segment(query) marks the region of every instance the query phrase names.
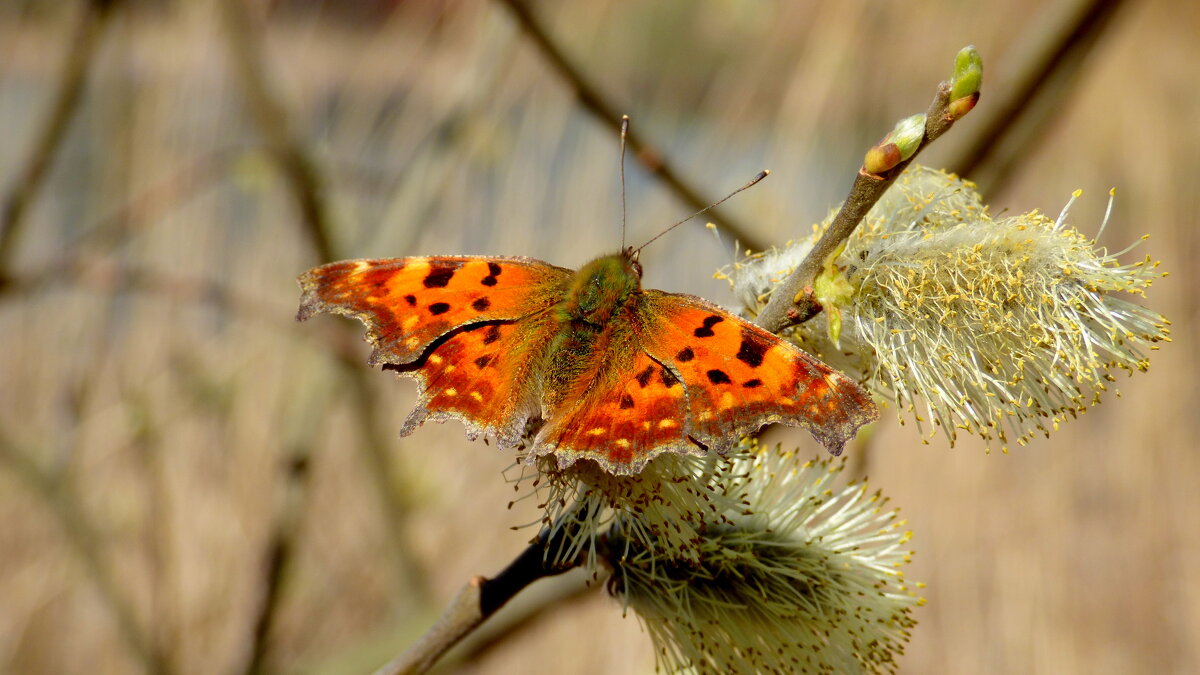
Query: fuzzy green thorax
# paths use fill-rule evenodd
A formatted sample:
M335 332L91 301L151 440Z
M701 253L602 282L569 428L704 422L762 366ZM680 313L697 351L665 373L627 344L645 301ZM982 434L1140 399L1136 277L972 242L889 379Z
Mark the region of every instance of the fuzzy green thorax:
M628 254L619 253L597 258L581 268L573 279L566 298L556 308L556 317L561 321L580 321L597 326L604 326L616 311L626 304L631 294L640 289L641 268Z

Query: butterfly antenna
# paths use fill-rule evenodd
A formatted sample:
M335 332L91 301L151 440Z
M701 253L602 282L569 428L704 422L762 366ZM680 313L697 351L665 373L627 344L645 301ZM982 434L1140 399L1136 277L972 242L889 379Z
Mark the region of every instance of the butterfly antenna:
M624 250L625 237L626 231L626 199L625 176L625 160L626 140L630 119L628 115L623 115L620 127L620 174L621 196L622 216L621 239L621 250Z
M716 202L675 223L661 232L638 248L633 250L632 253L636 253L673 229L710 210L731 198L735 195L755 185L770 174L769 170L764 169L751 180L747 183Z

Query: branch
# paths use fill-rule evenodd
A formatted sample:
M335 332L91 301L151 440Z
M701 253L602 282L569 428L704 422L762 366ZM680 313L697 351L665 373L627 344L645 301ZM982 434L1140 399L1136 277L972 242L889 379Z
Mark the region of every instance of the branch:
M338 259L333 241L334 229L323 181L317 163L291 131L286 109L268 84L260 40L256 38L251 18L242 0L221 0L220 5L234 65L254 122L276 162L299 207L303 232L319 260L323 262ZM405 547L408 503L392 479L394 471L386 440L388 435L382 428L366 372L358 363L341 357L338 362L351 380L359 400L354 409L359 416L364 435L363 449L371 466L370 475L383 505L400 566L399 575L407 582L409 593L419 601L423 599L422 569ZM268 562L263 599L255 624L254 640L246 672L258 672L266 662L268 641L282 591L281 584L298 535L296 517L278 518L268 546ZM306 472L289 471L290 498L297 512L303 509L307 490ZM308 456L294 452L290 464L302 468Z
M1122 5L1122 0L1085 0L1068 20L1050 28L1042 46L1017 70L1022 75L1007 89L1006 98L990 105L980 124L974 127L973 141L962 144L962 150L944 166L947 170L970 177L993 194L1000 191L1015 167L1015 158L1026 157L1031 145L1035 144L1050 122L1062 119L1063 100L1070 96L1072 87L1083 67L1089 62L1086 58Z
M577 566L577 562L554 566L548 563L545 552L554 544L555 538L548 538L544 530L536 540L499 574L491 579L481 576L472 577L451 602L437 621L424 636L408 650L376 671L374 675L415 675L425 672L448 650L469 634L526 587L540 579L561 574ZM563 536L566 528L560 528L555 537Z
M570 62L523 0L498 0L508 8L545 58L574 92L577 99L585 109L616 133L620 133L622 115L608 102L609 98L574 65ZM694 210L706 209L714 200L701 197L700 191L680 176L671 163L640 134L630 129L626 136L627 143L642 166L652 175L659 179L683 202ZM742 245L754 249L761 249L765 244L744 227L713 209L706 217Z
M52 105L41 129L34 134L35 140L26 163L5 195L0 213L0 280L4 277L28 208L38 193L52 165L81 100L86 86L88 70L109 18L119 0L86 0L69 45L69 52L63 63Z
M787 279L774 289L766 306L756 319L756 324L771 332L777 332L789 326L804 322L816 315L822 308L813 293L813 284L826 263L853 232L870 210L919 152L947 131L978 99L977 91L971 96L951 100L953 82L945 81L940 84L926 115L923 133L910 140L915 144L901 161L886 161L887 170L870 172L865 167L860 169L849 194L836 216L806 257ZM871 152L887 148L891 134ZM967 110L951 106L963 105Z

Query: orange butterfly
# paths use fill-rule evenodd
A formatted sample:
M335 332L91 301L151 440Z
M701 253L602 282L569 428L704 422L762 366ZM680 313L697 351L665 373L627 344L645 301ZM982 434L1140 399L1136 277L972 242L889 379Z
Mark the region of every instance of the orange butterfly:
M369 362L419 381L419 403L401 429L406 436L427 420L461 419L470 438L493 437L502 448L527 442L533 456L553 454L562 468L580 459L594 460L612 474L636 474L653 457L669 452L697 455L728 450L740 437L774 421L806 428L836 456L859 427L878 418L876 406L861 386L786 341L698 297L641 288L641 267L632 248L594 260L576 272L530 258L451 256L341 261L314 268L298 278L303 291L298 320L322 311L343 314L364 321L373 351Z

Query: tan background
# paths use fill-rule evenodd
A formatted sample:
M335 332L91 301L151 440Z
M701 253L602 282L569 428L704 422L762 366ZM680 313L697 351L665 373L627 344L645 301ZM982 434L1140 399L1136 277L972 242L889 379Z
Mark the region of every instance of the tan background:
M317 262L288 186L269 161L231 65L226 29L214 2L161 0L118 11L90 67L91 82L43 191L26 217L0 307L0 671L122 673L147 669L133 645L142 640L165 673L245 672L267 584L272 535L297 524L264 653L267 671L362 672L410 642L468 576L498 570L534 532L508 529L537 517L530 500L506 510L514 491L501 474L512 458L465 439L453 423L396 439L414 386L366 369L367 348L330 318L295 325L296 274ZM1059 210L1075 187L1086 190L1073 221L1094 233L1112 185L1119 197L1103 242L1116 251L1146 232L1152 239L1127 257L1154 256L1172 274L1151 291L1151 305L1173 319L1176 340L1154 355L1149 373L1120 381L1121 396L1010 456L984 455L976 443L928 445L885 413L868 462L872 481L894 499L916 533L910 577L929 583L902 673L1180 673L1200 671L1200 466L1195 348L1200 160L1200 4L1167 0L1126 1L1005 181L977 175L994 211ZM337 252L345 257L451 253L527 255L574 267L619 245L616 139L580 108L500 5L480 0L338 3L294 0L251 11L264 24L267 74L326 181ZM865 148L901 117L924 110L959 46L974 42L986 62L981 106L922 158L934 166L954 160L1072 8L1065 2L655 2L541 2L535 8L564 49L682 172L714 199L767 166L774 175L724 211L770 243L803 233L841 199ZM651 673L653 655L635 620L594 592L552 607L518 633L456 669L469 673ZM16 0L0 5L0 189L9 189L43 123L78 4ZM645 250L646 285L730 301L728 289L710 273L730 259L732 246L693 224ZM641 242L689 210L641 171L630 168L630 242ZM309 472L288 473L289 458L305 457Z

